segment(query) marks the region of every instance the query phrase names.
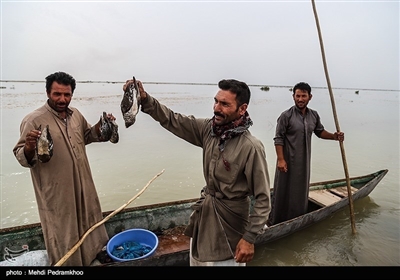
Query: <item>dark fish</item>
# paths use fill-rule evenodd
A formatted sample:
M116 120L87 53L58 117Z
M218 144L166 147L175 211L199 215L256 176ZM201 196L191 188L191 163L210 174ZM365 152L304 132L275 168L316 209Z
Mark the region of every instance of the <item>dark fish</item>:
M133 79L134 83L124 92L123 98L121 102L121 110L125 124L126 128L127 128L134 124L136 119L136 115L138 114L141 101L140 99L140 95L136 81L135 77L133 77Z
M111 120L107 117L107 113L105 112L104 111L100 118L100 123L101 121L100 128L101 138L106 141L109 141L113 143L117 143L119 140L118 127L117 123L113 120Z
M112 129L112 133L111 135L110 142L116 144L114 143L118 143L119 139L118 128L117 122L116 124L115 120L110 120Z
M37 139L37 143L36 148L37 156L40 162L44 163L48 162L51 158L53 154L53 142L49 129L49 124L45 126L42 131L41 129L41 124L38 129L39 130L41 130L41 136Z
M140 257L145 255L149 253L152 249L150 246L136 242L137 241L127 241L125 242L119 246L114 246L112 253L115 257L122 259L132 259Z

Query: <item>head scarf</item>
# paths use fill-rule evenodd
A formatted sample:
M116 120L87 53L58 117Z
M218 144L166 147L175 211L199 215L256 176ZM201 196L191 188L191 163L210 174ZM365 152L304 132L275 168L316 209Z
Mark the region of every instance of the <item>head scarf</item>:
M253 123L247 111L246 111L244 115L237 119L227 124L223 125L215 125L215 115L212 119L211 136L216 137L220 137L218 147L221 153L224 151L226 144L227 140L231 139L241 134L247 130ZM230 165L222 155L223 160L226 170L230 171Z

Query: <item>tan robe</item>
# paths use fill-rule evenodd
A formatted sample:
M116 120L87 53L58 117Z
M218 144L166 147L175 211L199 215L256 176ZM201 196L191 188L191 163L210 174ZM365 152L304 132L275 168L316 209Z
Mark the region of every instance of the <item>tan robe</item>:
M212 119L202 119L173 112L168 108L149 95L142 103L142 111L148 114L157 121L166 129L186 141L203 149L203 172L206 185L198 202L192 206L194 210L190 218L185 234L193 238L191 252L195 260L203 262L213 262L226 260L234 257L237 243L242 238L251 243L255 242L257 236L261 231L266 223L270 209L270 184L265 151L262 142L251 134L248 130L242 134L227 141L224 151L224 157L230 164L231 169L226 171L223 161L222 156L218 148L219 138L211 135ZM254 197L254 211L250 212L250 196Z
M99 140L94 128L89 124L81 113L76 108L70 108L66 122L45 102L46 104L29 114L22 120L20 128L20 138L13 150L16 158L21 165L30 169L42 227L46 248L51 266L57 263L78 241L89 228L103 218L99 200L92 176L86 152L86 145ZM53 155L49 162L43 163L38 161L36 155L29 164L24 154L24 144L27 133L33 129L38 129L40 124L43 129L47 124L54 143ZM104 225L97 228L86 237L84 242L79 248L63 265L68 266L89 266L91 262L106 244L109 239Z

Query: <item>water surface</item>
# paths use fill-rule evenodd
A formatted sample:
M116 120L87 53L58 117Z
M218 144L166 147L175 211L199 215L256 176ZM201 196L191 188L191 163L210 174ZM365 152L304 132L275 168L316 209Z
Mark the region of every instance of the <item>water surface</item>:
M373 266L400 265L399 172L399 92L360 90L358 94L352 89L336 89L334 95L337 115L341 131L345 132L345 156L350 176L357 176L389 168L389 172L370 195L354 204L356 233L352 235L349 209L344 209L320 223L277 241L256 247L255 259L248 265L261 266ZM157 174L165 170L146 190L143 194L128 206L136 206L197 197L204 184L202 172L202 150L185 142L165 130L147 115L140 112L134 125L125 129L119 105L122 98L122 84L117 83L91 84L78 84L71 105L79 109L90 123L96 123L103 111L112 112L118 119L120 138L119 143L94 143L86 147L103 211L115 210L132 198ZM47 99L44 89L44 83L3 83L7 88L1 90L1 228L39 222L38 213L29 170L20 166L12 154L12 150L19 136L19 125L25 115L43 104ZM249 113L254 122L251 132L263 141L267 155L268 169L272 184L276 157L273 142L276 120L280 112L293 105L291 93L287 87L273 87L267 92L253 85ZM218 89L216 85L173 85L145 84L145 90L175 111L200 117L211 117L214 96ZM338 142L321 140L313 135L311 182L345 178L343 159ZM326 129L330 131L336 130L328 89L319 88L313 90L313 98L308 106L319 112Z

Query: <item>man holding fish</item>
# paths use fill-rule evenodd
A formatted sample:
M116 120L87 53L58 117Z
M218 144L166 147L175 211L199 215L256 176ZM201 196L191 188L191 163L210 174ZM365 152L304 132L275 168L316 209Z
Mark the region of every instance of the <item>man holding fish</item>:
M90 125L78 109L69 106L77 83L74 78L65 72L57 72L46 77L46 89L48 100L44 105L24 117L20 126L20 137L13 150L15 157L22 166L30 169L33 184L39 212L45 243L50 265L57 263L80 239L89 228L103 219L102 213L98 196L93 180L85 146L93 142L105 142L113 139L118 142L117 127L113 126L115 118L112 114L103 113L95 126ZM90 265L97 255L107 243L109 238L104 225L100 225L88 236L80 247L64 264L68 266L85 266Z
M250 98L250 89L244 82L233 80L221 80L218 85L219 89L214 98L214 114L212 118L198 118L177 113L168 108L153 97L146 93L141 82L133 79L127 81L123 87L124 92L130 91L139 94L137 106L141 106L141 110L149 115L166 129L180 138L203 149L203 170L206 186L202 189L200 198L193 206L193 211L184 234L191 237L190 256L190 266L242 266L251 261L254 255L254 245L256 237L264 229L270 209L270 187L268 170L265 151L262 142L252 135L248 129L253 123L247 111ZM250 212L250 197L254 197L254 204Z

